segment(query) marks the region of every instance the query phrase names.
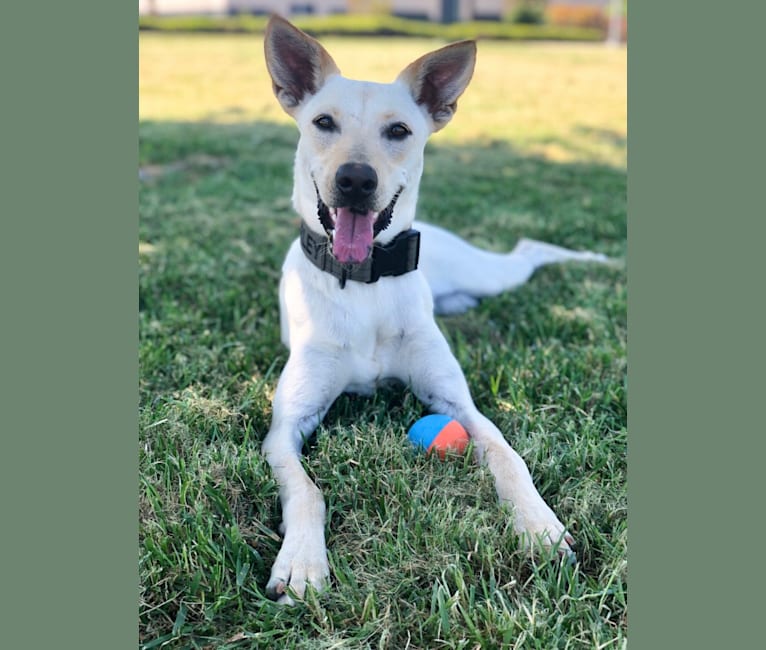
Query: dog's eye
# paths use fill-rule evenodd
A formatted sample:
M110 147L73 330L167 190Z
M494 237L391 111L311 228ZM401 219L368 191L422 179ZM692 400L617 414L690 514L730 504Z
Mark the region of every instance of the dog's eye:
M317 116L313 121L314 125L319 129L323 131L334 131L338 129L335 122L331 116L324 114Z
M411 131L406 124L399 122L391 125L386 129L385 134L389 139L394 140L402 140L411 135Z

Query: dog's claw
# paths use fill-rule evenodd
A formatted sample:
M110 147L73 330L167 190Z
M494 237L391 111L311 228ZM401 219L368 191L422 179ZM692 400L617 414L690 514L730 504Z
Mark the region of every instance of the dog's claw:
M282 605L294 605L296 601L303 599L307 588L311 587L319 593L327 586L329 578L329 571L323 539L316 540L314 545L296 544L293 538L286 538L275 562L271 577L266 586L265 592L269 598Z
M271 592L267 591L267 596L278 605L285 606L291 606L295 605L296 601L292 598L290 594L286 593L286 588L283 582L281 586L281 591Z
M560 558L567 564L571 566L577 564L577 557L574 548L576 543L574 537L568 532L561 537L557 551Z
M286 590L286 581L279 579L276 581L273 579L269 581L266 587L266 594L269 599L274 600L278 600L280 596L284 594Z

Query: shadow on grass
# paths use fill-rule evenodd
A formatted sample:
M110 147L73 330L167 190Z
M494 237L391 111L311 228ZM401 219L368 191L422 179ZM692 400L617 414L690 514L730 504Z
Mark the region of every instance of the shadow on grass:
M291 208L292 166L298 135L294 125L262 123L213 124L148 122L140 124L139 281L141 444L142 641L188 639L201 635L220 641L246 623L285 642L302 625L310 636L313 622L272 616L261 591L278 548L277 490L263 461L254 453L270 422L270 395L287 354L279 340L277 286L284 253L298 232L299 220ZM558 487L567 483L575 501L579 490L601 509L576 511L586 550L583 567L593 583L613 573L621 562L604 530L620 536L624 518L613 516L611 485L625 463L619 436L604 458L591 459L593 446L563 452L575 429L600 441L596 424L612 431L624 430L624 354L625 302L623 272L593 267L545 269L520 291L485 301L475 312L443 321L479 404L530 447L525 454L549 496L568 506ZM508 251L521 236L624 258L626 250L626 171L592 159L558 162L522 151L505 141L455 143L435 141L428 145L419 202L419 218L444 226L483 248ZM376 420L385 432L392 415L417 413L412 401L386 393L374 400L342 399L329 414L327 428ZM582 130L617 151L626 145L619 133ZM534 430L543 428L563 432L541 451L534 451ZM348 512L357 499L352 489L332 497L338 512ZM318 453L309 469L329 482L334 471ZM339 629L354 618L353 610L341 601L333 618ZM498 571L519 575L521 559L514 553ZM375 441L360 443L351 436L338 444L362 444L361 453L375 458ZM358 512L362 526L376 527L378 513ZM430 584L413 598L428 603ZM557 142L564 149L576 151L578 143ZM406 643L401 629L393 636ZM482 564L478 579L488 578Z
M574 248L592 248L614 256L624 255L626 236L626 170L585 157L572 162L560 162L516 149L510 142L495 140L488 142L430 142L426 150L426 168L421 185L418 218L443 225L488 248L504 249L523 235ZM184 201L205 201L219 208L221 229L232 227L226 213L231 210L241 217L239 210L246 206L257 211L290 212L289 198L292 186L292 165L298 134L294 125L266 123L240 123L227 125L146 122L140 125L140 176L142 180L142 236L153 237L153 210L148 206L182 209ZM582 126L576 132L587 135L615 150L624 150L625 140L621 134ZM578 142L554 141L561 149L576 156L580 149ZM286 244L295 233L286 233Z
M279 273L285 251L298 232L299 220L291 208L292 166L298 134L295 126L261 123L222 125L148 122L140 124L140 217L139 234L142 246L139 303L141 314L156 323L197 326L226 336L247 335L251 347L253 326L267 332L263 358L252 359L260 369L268 367L278 346L276 295ZM591 249L619 259L626 254L626 170L594 162L583 161L562 163L517 151L509 142L495 142L433 143L427 147L425 171L420 190L418 218L441 225L481 247L498 251L508 250L523 236L577 249ZM179 384L151 381L152 369L146 368L150 390L178 388ZM598 134L615 140L620 145L616 134Z

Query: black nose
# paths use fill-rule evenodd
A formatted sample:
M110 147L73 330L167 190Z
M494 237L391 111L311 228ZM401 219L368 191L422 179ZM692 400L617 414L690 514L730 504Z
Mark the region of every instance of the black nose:
M336 186L344 201L347 201L349 205L359 205L368 199L375 191L378 184L378 180L376 172L370 165L362 163L347 163L340 166L336 173L335 180Z

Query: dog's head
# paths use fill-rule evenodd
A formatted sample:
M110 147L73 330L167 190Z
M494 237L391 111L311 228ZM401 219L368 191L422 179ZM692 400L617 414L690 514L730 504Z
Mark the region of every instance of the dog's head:
M350 80L342 77L334 61L319 43L280 17L274 16L269 22L265 37L265 55L275 94L284 110L296 120L301 134L295 164L294 206L309 227L318 232L327 231L333 239L332 253L342 263L355 264L363 262L368 256L374 241L385 243L410 226L414 218L418 186L423 166L423 153L427 137L447 124L456 110L457 100L471 79L475 63L476 47L473 41L455 43L423 56L405 68L392 84L383 84Z

